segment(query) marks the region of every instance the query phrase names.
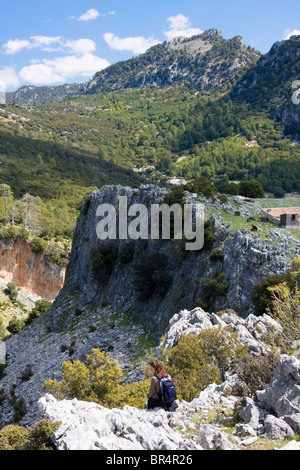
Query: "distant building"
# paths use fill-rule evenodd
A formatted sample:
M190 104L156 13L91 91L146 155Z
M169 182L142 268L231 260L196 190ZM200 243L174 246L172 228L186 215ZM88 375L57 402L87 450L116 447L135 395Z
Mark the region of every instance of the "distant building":
M288 228L300 228L299 220L300 221L300 207L296 207L292 208L277 208L261 209L261 221L268 221L277 225L281 227Z
M169 180L168 179L168 184L171 185L175 186L186 185L187 183L187 181L185 179L181 178L173 178Z

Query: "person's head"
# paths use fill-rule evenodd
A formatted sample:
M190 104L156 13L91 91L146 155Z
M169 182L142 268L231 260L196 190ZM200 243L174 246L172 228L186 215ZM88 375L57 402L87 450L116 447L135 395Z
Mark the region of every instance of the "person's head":
M150 363L150 368L153 375L158 375L162 377L165 377L167 374L163 365L161 361L155 360Z

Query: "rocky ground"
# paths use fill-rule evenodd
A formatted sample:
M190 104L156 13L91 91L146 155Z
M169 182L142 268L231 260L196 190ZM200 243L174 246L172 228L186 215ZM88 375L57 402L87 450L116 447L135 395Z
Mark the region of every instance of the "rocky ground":
M299 434L300 430L300 362L298 358L282 355L272 380L265 390L258 392L258 403L248 399L246 405L239 413L240 420L237 424L233 417L233 411L240 398L229 394L234 390L236 378L233 376L220 386L212 384L190 403L180 402L176 412L166 412L162 409L148 410L139 410L133 407L126 406L121 410L115 409L109 410L99 405L74 400L57 401L52 395L46 395L39 400L39 410L42 417L50 418L54 422L61 422L52 439L57 450L236 450L300 450Z

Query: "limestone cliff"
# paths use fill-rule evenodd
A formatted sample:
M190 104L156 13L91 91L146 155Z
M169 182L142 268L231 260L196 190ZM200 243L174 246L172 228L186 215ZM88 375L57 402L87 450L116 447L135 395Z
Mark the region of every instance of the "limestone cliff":
M24 288L37 295L48 300L53 301L56 297L63 286L65 278L65 269L48 261L44 253L34 253L29 245L21 239L9 240L3 238L0 242L0 278L4 283L13 282L19 286Z

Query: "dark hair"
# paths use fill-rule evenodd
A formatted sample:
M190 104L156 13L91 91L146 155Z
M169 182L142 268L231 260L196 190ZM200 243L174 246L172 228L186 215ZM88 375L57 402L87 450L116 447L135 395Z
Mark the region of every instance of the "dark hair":
M157 360L150 362L150 366L154 368L155 372L155 375L158 375L162 377L166 377L167 375L167 373L161 361Z

